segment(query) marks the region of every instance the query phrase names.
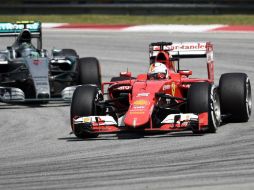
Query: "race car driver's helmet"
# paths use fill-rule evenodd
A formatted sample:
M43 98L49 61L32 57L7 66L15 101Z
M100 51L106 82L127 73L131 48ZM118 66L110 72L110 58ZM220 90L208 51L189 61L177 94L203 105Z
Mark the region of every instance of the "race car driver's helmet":
M153 63L155 64L151 64L151 65L148 72L148 79L164 79L168 78L168 74L167 67L166 68L165 64L157 62Z
M31 43L31 38L32 38L31 34L29 30L23 30L21 34L19 35L18 40L19 44L21 44L25 42L27 43Z

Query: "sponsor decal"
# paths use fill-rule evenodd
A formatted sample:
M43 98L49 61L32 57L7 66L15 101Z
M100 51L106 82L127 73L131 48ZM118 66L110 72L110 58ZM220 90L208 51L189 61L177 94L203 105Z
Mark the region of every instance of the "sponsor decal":
M163 46L163 50L175 51L184 50L206 50L206 43L202 43L198 42L199 43L178 43L171 45L167 45ZM156 51L160 50L160 46L155 46L154 45L153 50Z
M48 83L46 82L36 82L35 81L36 85L44 86L48 86Z
M154 45L153 50L160 50L160 46L155 46Z
M146 113L143 111L130 111L130 114L132 115L136 114L134 115L140 115Z
M121 86L116 88L118 90L131 90L132 87L130 86Z
M171 87L171 91L173 97L175 94L175 90L176 86L174 82L172 82Z
M133 105L136 106L143 106L148 105L149 102L147 100L141 99L142 100L138 100L134 101Z
M24 29L24 24L20 23L22 24L5 23L1 23L0 26L0 30L7 30L5 31L12 30L20 30ZM39 23L33 23L31 24L27 24L27 28L31 30L38 30L39 28Z
M134 110L137 109L144 109L146 107L144 106L135 106L134 104L133 108Z
M169 85L164 85L163 88L163 90L168 90L172 87Z
M138 93L136 97L145 97L149 96L150 93Z
M33 64L36 65L37 65L44 63L40 60L33 60Z
M174 45L168 47L169 50L198 50L202 49L205 50L206 48L206 43L195 43L191 44L182 44L176 45L172 44Z
M191 85L189 84L182 84L182 87L185 88L190 88Z
M34 83L37 85L48 86L48 77L44 76L34 76Z
M83 121L84 123L88 123L91 122L91 118L89 117L83 117Z

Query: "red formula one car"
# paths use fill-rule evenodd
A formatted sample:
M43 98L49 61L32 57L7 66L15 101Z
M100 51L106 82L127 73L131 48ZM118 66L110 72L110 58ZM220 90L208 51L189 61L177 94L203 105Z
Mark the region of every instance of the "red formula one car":
M250 116L252 104L251 97L251 87L249 77L244 73L226 73L221 76L218 87L214 83L214 72L213 45L209 42L188 42L182 43L162 42L150 43L150 67L148 73L138 75L136 78L132 77L130 72L122 72L119 77L113 77L110 82L103 82L101 89L94 85L84 85L77 88L74 93L71 106L71 124L74 134L79 138L87 138L96 137L102 133L115 133L124 131L133 132L169 132L176 131L191 130L195 133L202 133L206 132L215 133L221 122L225 117L228 121L247 122ZM191 78L192 70L180 70L179 60L185 58L206 58L208 78Z

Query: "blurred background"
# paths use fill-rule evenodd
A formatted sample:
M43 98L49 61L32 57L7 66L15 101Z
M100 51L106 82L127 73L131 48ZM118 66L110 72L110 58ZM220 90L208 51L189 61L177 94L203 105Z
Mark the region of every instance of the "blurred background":
M211 15L224 14L254 14L254 0L1 0L0 10L0 14L70 14L110 14L133 15L184 15L189 14L194 15L207 14Z

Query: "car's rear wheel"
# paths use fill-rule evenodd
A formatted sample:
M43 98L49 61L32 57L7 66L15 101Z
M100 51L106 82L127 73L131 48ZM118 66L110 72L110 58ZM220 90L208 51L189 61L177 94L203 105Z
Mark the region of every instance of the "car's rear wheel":
M78 71L79 73L79 80L80 84L94 84L98 86L99 87L101 87L101 74L100 67L98 59L97 59L93 57L89 57L85 58L80 58L79 61Z
M135 79L135 77L119 76L117 77L112 77L110 81L110 82L114 82L128 80Z
M54 54L56 56L64 56L68 57L69 56L73 56L78 57L78 56L77 52L73 49L61 49L61 51Z
M242 122L246 122L248 121L251 114L252 103L251 90L251 86L250 81L248 77L245 73L226 73L221 76L219 83L220 94L221 104L221 108L222 114L228 115L229 117L229 121Z
M96 134L88 132L82 128L84 126L74 126L73 123L73 118L80 116L93 116L102 114L102 112L99 107L96 106L96 102L103 99L103 97L100 91L97 86L87 85L83 85L85 86L80 86L75 89L72 99L71 108L70 113L71 111L71 123L72 129L74 133L78 138L83 138L81 139L88 138L94 138L98 136L98 134Z
M208 113L208 124L207 129L205 132L215 133L220 124L221 117L220 108L220 101L218 91L212 84L205 82L201 82L203 83L196 83L192 84L188 92L187 99L187 108L188 112L198 114L206 112ZM199 133L202 132L195 128L195 130L193 127L193 133Z

